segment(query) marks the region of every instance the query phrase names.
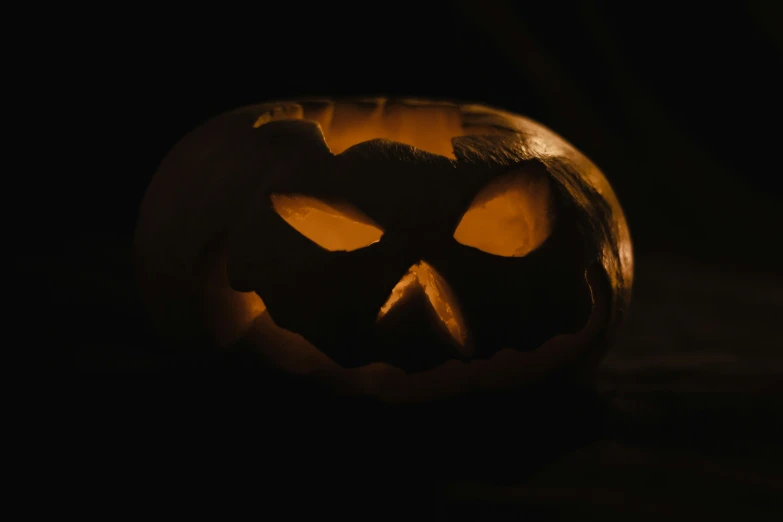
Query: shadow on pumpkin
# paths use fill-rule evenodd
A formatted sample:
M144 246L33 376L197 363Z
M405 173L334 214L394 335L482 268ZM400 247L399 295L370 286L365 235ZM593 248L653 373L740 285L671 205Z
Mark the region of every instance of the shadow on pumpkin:
M185 425L204 424L216 438L224 448L271 469L291 465L287 457L328 462L327 469L355 468L355 477L377 476L388 469L401 467L421 481L444 475L520 480L563 453L593 439L601 429L601 406L583 379L609 344L630 300L632 258L626 220L606 179L592 163L553 132L521 116L469 104L375 100L281 103L247 107L209 121L181 141L163 162L143 201L136 237L136 262L147 300L160 322L187 339L203 339L204 351L182 378L162 383L164 391L184 394ZM350 216L352 244L334 240L346 224ZM439 335L426 330L434 323L441 325Z
M430 397L425 401L420 389L415 390L418 401L390 401L382 394L372 398L365 388L352 388L362 369L342 369L311 347L323 366L301 376L270 365L270 353L261 353L251 335L228 349L218 361L211 359L184 375L209 384L215 394L203 400L216 406L204 410L197 407L202 401L193 400L193 418L209 419L227 432L218 437L230 439L231 453L238 452L248 461L260 460L267 471L288 469L292 458L307 470L340 469L339 476L330 477L329 484L319 483L319 491L334 490L336 495L365 488L367 480L387 482L390 474L404 473L405 483L395 483L396 495L413 495L442 479L467 478L494 483L520 483L567 453L601 437L605 415L603 403L584 380L576 379L569 368L554 372L541 366L539 378L533 378L530 364L521 365L529 380L514 391L460 389L449 398ZM288 357L298 352L289 345L302 337L274 327L279 342L270 344ZM556 337L540 349L564 349L577 335ZM256 329L274 326L266 313L257 320ZM332 371L343 375L348 385L342 392L334 389L334 382L341 380ZM597 302L592 327L598 327L604 318ZM321 380L312 377L319 371L325 372ZM269 332L261 331L262 339L269 341ZM532 351L526 360L534 361ZM590 323L582 333L589 333Z

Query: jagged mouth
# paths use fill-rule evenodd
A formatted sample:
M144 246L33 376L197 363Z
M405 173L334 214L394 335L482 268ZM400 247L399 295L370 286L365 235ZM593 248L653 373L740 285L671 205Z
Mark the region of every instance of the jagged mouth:
M376 362L352 368L341 366L300 335L276 325L266 309L255 319L242 342L250 344L271 365L289 374L308 377L334 388L340 394L371 396L388 403L401 403L425 401L448 398L478 390L514 389L540 381L557 369L585 355L593 347L609 317L609 305L606 291L597 291L601 268L587 270L585 277L591 295L592 311L583 328L576 333L556 335L531 351L519 351L510 347L502 349L487 359L460 360L452 358L435 367L414 374L387 362Z

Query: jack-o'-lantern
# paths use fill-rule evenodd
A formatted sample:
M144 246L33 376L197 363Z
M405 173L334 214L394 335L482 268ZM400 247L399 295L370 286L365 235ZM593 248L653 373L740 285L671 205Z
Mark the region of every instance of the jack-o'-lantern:
M486 389L515 389L561 371L590 369L610 343L628 305L632 281L631 243L624 215L606 179L588 159L552 131L524 117L479 105L415 100L362 99L341 101L304 100L246 107L212 119L184 138L163 161L144 198L138 223L135 248L139 276L152 313L165 329L188 341L207 340L219 350L240 341L253 346L259 356L279 370L312 379L340 392L376 397L389 402L427 400Z

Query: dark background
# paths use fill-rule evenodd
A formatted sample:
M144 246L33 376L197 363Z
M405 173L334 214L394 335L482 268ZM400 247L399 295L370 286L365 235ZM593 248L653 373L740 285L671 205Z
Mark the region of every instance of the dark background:
M732 518L771 520L783 513L783 422L783 353L780 227L782 189L780 164L783 20L774 1L712 5L610 2L526 3L484 1L426 5L382 4L265 6L262 11L210 6L155 11L124 8L101 14L65 10L47 15L58 29L41 61L29 66L53 88L34 104L40 113L24 132L39 147L27 156L19 192L33 196L24 209L32 214L11 224L17 269L10 288L23 291L11 324L38 393L59 395L108 371L113 375L165 350L146 323L133 280L129 251L138 206L158 163L183 134L208 118L244 104L307 95L406 95L475 101L527 115L559 132L600 166L616 190L630 223L637 261L633 305L618 344L602 365L596 386L611 409L603 438L565 457L525 482L501 487L445 482L432 499L444 520L468 513L477 520L510 518L633 520Z

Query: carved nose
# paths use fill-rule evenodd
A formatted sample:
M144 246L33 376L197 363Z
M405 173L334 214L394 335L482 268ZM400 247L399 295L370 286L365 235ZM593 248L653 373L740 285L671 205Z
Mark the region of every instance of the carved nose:
M409 269L392 290L391 294L379 311L378 322L387 324L386 335L397 337L405 333L409 334L408 343L419 344L413 339L424 339L430 337L425 330L429 330L447 344L455 356L464 359L471 357L473 351L467 339L467 332L456 299L444 278L430 265L422 260ZM436 348L421 346L420 349L425 351Z

